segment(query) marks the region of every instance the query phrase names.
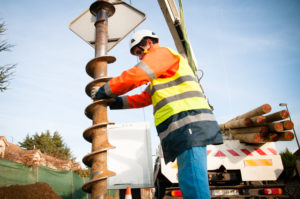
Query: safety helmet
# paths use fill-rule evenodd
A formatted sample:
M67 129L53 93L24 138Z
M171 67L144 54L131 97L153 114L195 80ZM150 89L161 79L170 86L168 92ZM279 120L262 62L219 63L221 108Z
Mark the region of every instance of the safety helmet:
M133 54L132 52L133 48L134 47L141 42L143 38L147 37L159 39L159 37L153 32L151 30L143 29L144 30L140 30L136 32L131 36L130 45L130 53Z

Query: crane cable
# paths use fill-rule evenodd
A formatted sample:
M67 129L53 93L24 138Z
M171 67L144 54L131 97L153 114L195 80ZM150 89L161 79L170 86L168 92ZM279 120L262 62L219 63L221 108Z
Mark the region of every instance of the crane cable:
M185 24L183 9L181 0L179 0L180 14L180 25L183 35L184 45L188 60L190 66L194 73L196 74L196 68L197 68L195 64L193 59L192 52L189 40L187 34Z
M184 16L183 8L181 0L179 0L180 14L180 25L182 33L183 33L184 45L187 56L188 62L191 68L198 80L198 81L200 85L200 80L201 80L204 74L204 72L202 69L198 69L197 67L194 59L193 56L192 48L189 41L186 30ZM198 71L202 72L200 78L198 77L197 72Z

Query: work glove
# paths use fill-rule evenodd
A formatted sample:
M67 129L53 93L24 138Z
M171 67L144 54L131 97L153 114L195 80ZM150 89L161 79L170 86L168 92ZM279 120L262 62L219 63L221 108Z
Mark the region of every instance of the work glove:
M91 97L92 99L96 99L96 94L98 91L100 87L93 87L91 91Z
M116 97L115 99L114 97L114 102L112 102L108 104L111 110L122 109L123 107L123 101L121 97Z
M96 86L92 88L91 91L91 98L95 100L96 99L106 99L110 98L110 97L106 95L105 91L104 86L98 87L100 86Z

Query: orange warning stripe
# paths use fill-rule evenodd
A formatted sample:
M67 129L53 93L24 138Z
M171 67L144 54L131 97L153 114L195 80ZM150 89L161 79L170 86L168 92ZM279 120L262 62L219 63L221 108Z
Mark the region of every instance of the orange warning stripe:
M248 166L272 166L272 159L255 159L251 160L244 160L245 167Z

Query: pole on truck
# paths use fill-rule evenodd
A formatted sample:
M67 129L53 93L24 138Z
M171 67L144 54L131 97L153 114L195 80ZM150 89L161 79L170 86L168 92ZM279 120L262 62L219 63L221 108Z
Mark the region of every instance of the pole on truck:
M293 125L293 130L295 138L296 138L296 142L298 146L298 149L300 149L300 147L298 139L295 131L294 127ZM285 106L288 113L290 113L289 112L288 108L287 103L280 103L279 106ZM290 114L289 114L289 118L291 122L292 120Z

